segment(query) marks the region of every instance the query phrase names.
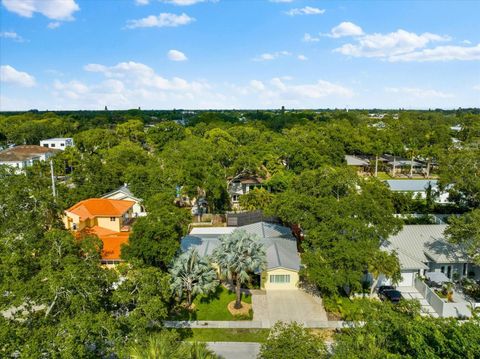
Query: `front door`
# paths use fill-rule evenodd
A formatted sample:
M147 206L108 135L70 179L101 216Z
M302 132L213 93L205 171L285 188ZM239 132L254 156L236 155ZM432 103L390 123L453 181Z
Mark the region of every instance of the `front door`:
M447 276L450 280L451 278L452 266L448 265L450 266L447 266Z

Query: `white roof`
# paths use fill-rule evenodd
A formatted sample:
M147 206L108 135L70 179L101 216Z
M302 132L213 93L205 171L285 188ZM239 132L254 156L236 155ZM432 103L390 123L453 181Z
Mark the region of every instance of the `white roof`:
M438 181L436 180L386 180L386 182L392 191L404 191L421 192L426 191L429 185L431 185L432 189L436 189Z
M61 141L72 140L72 138L48 138L50 139L46 139L42 140L42 142L45 141L58 141L56 142Z
M218 235L218 236L231 233L238 227L195 227L190 231L190 235Z

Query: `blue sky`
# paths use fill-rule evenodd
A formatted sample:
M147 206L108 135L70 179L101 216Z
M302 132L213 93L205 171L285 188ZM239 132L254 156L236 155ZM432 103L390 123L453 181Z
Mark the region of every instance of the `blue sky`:
M190 108L195 109L222 108L325 108L448 108L480 106L480 2L355 1L249 0L1 0L0 36L0 110L59 109L117 109L137 108L152 109Z

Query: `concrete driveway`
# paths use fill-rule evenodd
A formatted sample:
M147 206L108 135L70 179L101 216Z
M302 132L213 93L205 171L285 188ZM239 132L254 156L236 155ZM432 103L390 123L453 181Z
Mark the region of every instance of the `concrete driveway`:
M256 358L260 350L260 343L238 342L207 342L207 346L212 350L218 355L225 359L252 359Z
M252 297L252 303L254 312L254 316L253 320L261 321L266 324L269 322L272 326L276 321L296 321L301 323L321 321L327 321L328 319L320 297L309 294L300 289L296 290L270 290L263 294L254 294Z

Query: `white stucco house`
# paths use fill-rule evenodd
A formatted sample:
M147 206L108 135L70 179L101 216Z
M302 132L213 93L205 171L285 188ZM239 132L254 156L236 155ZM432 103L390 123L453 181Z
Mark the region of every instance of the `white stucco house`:
M135 197L126 184L117 189L106 194L101 197L102 198L118 200L124 200L136 202L133 206L132 211L134 217L139 217L146 216L146 212L143 203L142 199Z
M480 278L480 268L474 265L469 257L462 251L460 247L449 243L445 238L444 232L448 225L434 225L407 225L397 234L388 238L384 243L382 249L389 251L394 251L398 254L401 270L402 279L396 285L400 287L413 287L416 276L423 276L428 272L437 272L444 273L451 281L456 278L460 279L468 276L476 278ZM380 284L385 284L388 280L382 280Z
M391 191L394 192L408 193L412 195L412 198L425 199L427 198L427 192L430 185L433 197L435 202L441 204L445 204L450 203L449 198L449 193L446 191L442 191L439 189L438 180L386 180L385 182Z
M235 177L229 179L227 185L227 190L230 197L231 203L233 209L240 209L239 200L240 196L244 195L254 188L261 188L262 186L263 179L257 176L241 174Z
M40 146L49 148L53 148L61 150L65 150L65 148L74 146L74 143L72 138L52 138L48 139L42 140L40 142Z
M193 228L189 234L182 239L181 244L182 251L186 251L191 248L196 248L201 256L210 256L215 248L219 245L219 237L231 233L237 229L245 230L249 233L258 235L265 246L266 252L267 267L265 271L260 274L260 278L261 288L267 290L291 290L298 289L300 262L300 257L297 251L297 242L290 229L281 225L264 222L258 222L253 224L237 227L199 227Z
M46 148L41 146L33 145L22 145L13 147L0 151L0 165L6 165L14 168L20 171L32 165L38 161L44 161L59 152L59 150L51 148Z

